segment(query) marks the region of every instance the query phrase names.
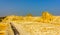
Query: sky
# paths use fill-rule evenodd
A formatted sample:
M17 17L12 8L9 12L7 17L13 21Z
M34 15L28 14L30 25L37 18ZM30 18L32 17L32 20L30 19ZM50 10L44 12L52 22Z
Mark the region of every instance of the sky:
M48 11L48 12L53 14L54 15L60 15L60 0L42 0L40 1L41 7L40 5L41 11Z
M48 11L48 12L53 14L56 15L60 15L60 7L59 9L60 5L60 0L0 0L0 16L15 15L19 15L22 16L20 15L25 16L25 15L30 13L35 16L40 16L43 10L44 11Z

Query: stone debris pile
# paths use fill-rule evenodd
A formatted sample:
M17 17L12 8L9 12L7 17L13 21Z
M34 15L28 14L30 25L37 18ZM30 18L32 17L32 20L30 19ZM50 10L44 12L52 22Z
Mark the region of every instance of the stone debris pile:
M33 16L30 14L29 14L26 16L17 16L13 15L9 16L5 16L7 17L1 21L3 22L0 23L0 35L60 35L60 16L55 16L47 12L42 12L42 16Z

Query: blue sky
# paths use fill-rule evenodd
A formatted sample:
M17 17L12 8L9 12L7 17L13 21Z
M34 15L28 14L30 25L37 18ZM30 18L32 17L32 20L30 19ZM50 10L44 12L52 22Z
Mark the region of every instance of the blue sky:
M42 11L48 11L53 14L56 15L60 15L60 0L41 0L40 4L41 2L41 6L40 6Z
M60 7L59 9L60 5L60 0L0 0L0 16L13 15L25 15L29 13L33 14L33 15L37 16L41 15L41 12L44 11L49 11L49 12L54 14L55 15L60 15Z

